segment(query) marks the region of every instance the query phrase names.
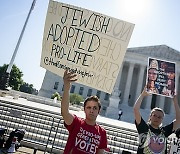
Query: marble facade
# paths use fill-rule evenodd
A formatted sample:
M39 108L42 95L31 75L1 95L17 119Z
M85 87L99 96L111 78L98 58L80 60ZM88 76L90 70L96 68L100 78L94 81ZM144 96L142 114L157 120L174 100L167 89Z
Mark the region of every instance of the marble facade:
M169 47L165 45L159 45L155 46L139 47L132 48L128 48L124 58L123 64L121 68L112 94L110 95L106 93L80 84L74 83L71 88L71 92L74 93L81 94L85 98L90 95L95 95L99 96L102 104L102 108L101 115L116 119L118 118L118 110L121 108L123 112L122 120L133 123L134 121L133 109L132 108L137 98L140 94L145 85L146 79L146 72L148 61L148 57L152 57L155 58L169 61L176 62L176 83L177 91L180 91L180 52ZM172 102L171 104L172 99L167 97L159 96L152 95L145 98L141 106L141 111L144 117L147 119L150 111L152 102L153 102L155 106L162 108L165 111L167 119L166 123L167 123L174 118L174 108ZM62 78L48 71L47 70L39 93L40 96L51 97L52 94L57 91L62 95L63 89L63 82ZM178 95L178 99L180 103L180 95Z

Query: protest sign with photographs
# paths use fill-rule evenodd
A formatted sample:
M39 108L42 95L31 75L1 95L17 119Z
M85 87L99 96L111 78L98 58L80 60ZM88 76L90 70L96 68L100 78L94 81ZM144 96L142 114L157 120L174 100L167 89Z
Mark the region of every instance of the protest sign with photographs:
M147 88L147 92L154 94L161 95L169 97L173 97L174 96L176 87L175 86L175 64L176 63L163 60L152 58L148 58L148 62L147 77L146 82Z
M78 83L109 93L111 93L113 89L116 80L128 45L132 32L134 28L134 24L110 17L102 14L78 7L50 0L49 3L44 30L41 59L41 67L42 67L60 76L63 76L64 70L67 69L73 72L78 74Z

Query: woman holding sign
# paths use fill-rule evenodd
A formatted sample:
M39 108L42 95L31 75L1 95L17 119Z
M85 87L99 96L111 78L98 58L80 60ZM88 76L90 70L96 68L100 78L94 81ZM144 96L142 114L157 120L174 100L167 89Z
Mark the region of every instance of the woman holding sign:
M169 124L165 126L162 126L163 119L165 114L164 115L164 111L160 108L157 108L157 107L151 110L151 113L150 113L148 122L146 123L140 113L140 107L144 97L148 96L149 94L146 90L146 85L144 89L136 101L134 105L134 109L135 121L136 126L139 136L139 144L137 153L140 154L152 154L156 153L163 154L167 154L167 140L168 136L172 134L174 131L175 130L180 127L180 109L178 103L176 94L173 98L173 102L175 110L175 113L176 119L174 120ZM160 96L163 97L165 96Z

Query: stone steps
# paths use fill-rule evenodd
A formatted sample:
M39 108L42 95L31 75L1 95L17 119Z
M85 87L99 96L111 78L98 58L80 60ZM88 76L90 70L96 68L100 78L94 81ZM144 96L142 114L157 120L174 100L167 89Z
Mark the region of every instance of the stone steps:
M68 135L68 131L64 128L63 123L62 117L59 113L46 110L23 105L17 104L13 102L0 100L0 114L3 116L0 120L0 125L8 128L9 132L17 128L23 128L27 130L26 134L22 143L25 146L31 146L33 147L38 145L38 149L44 150L51 151L52 148L54 153L61 151L64 147L66 143ZM135 153L137 149L137 135L136 131L129 129L130 128L118 127L107 123L97 122L101 125L107 130L108 140L108 146L112 152L116 153L120 153L124 150L128 150L132 153ZM12 112L13 110L17 117L12 117ZM19 117L18 113L22 115Z

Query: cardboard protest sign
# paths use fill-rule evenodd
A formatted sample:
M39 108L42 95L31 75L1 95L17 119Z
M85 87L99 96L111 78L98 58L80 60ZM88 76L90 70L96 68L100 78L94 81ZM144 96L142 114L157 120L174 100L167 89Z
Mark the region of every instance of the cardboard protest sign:
M148 58L147 78L146 82L147 88L147 92L159 95L167 96L168 97L172 97L174 96L176 87L174 86L176 85L175 82L175 63L173 62L166 61L158 59L152 58Z
M94 88L108 93L112 92L115 82L123 60L134 26L133 24L120 20L98 13L85 9L67 4L62 3L50 0L47 13L43 39L41 59L41 66L46 69L60 76L63 76L64 70L67 69L74 72L78 74L78 80L77 82Z

